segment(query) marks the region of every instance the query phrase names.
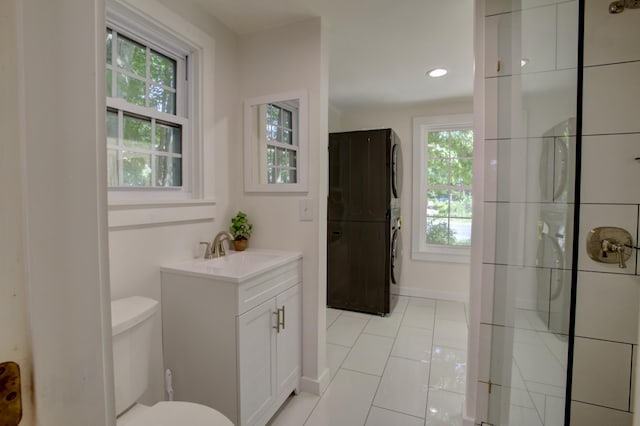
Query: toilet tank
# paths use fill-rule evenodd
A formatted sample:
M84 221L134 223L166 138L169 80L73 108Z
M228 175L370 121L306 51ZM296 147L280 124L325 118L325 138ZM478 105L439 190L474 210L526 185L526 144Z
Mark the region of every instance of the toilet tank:
M115 401L117 416L137 402L148 387L152 327L154 314L158 311L159 303L153 299L137 296L115 300L111 302L112 320L112 334L114 367Z

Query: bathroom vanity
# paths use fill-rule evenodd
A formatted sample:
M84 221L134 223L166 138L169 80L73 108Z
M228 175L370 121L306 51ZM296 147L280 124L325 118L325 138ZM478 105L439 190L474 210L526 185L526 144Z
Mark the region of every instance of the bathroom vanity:
M205 404L220 411L237 425L265 425L291 393L298 390L301 373L301 315L302 255L298 253L251 249L212 260L195 260L161 268L162 284L162 305L163 349L165 368L171 369L175 399Z

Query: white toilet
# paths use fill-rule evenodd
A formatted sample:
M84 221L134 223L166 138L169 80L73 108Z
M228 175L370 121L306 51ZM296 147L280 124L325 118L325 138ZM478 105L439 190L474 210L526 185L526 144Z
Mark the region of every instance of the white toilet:
M117 426L177 426L181 425L198 426L233 426L233 422L217 411L204 405L186 402L159 402L150 407L137 403L137 401L147 389L151 343L152 318L159 308L159 302L148 298L136 296L117 300L111 301L116 415L117 413Z

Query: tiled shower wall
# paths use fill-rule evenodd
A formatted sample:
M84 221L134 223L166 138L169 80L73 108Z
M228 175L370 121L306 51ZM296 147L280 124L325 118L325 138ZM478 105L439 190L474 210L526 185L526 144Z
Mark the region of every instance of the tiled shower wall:
M626 10L617 16L608 13L610 0L587 0L585 8L583 106L583 136L581 202L580 217L575 351L572 396L572 425L631 425L633 415L634 359L638 354L638 311L640 282L637 251L632 256L624 270L614 264L601 264L588 259L584 244L588 231L596 226L614 226L627 229L637 243L640 202L640 162L634 159L640 156L640 10Z
M532 97L541 83L567 89L569 80L575 76L575 65L570 62L578 48L573 39L562 33L573 27L559 24L570 22L577 2L556 0L486 0L485 20L485 124L485 232L483 250L484 270L482 296L476 420L505 417L505 412L517 424L562 424L562 393L549 386L542 392L532 392L533 405L513 401L520 396L509 360L517 357L517 340L534 332L541 336L562 335L566 330L555 328L551 321L553 306L545 329L538 330L518 316L529 311L539 311L534 302L541 273L550 273L552 283L569 281L555 279L553 275L564 274L571 261L568 251L564 269L540 263L535 254L541 231L536 232L535 221L565 200L570 217L573 198L571 191L564 200L550 199L536 189L544 173L527 159L537 158L560 132L549 133L550 126L576 103L575 93L559 90ZM639 238L640 196L640 136L640 10L628 9L617 15L609 14L610 0L585 0L585 9L581 200L578 256L576 327L571 414L571 425L632 425L634 410L635 366L638 353L638 322L640 298L640 270L637 250L623 270L615 264L600 264L588 258L585 248L586 236L590 229L599 226L615 226L627 229L637 242ZM529 68L519 71L516 61L496 68L495 57L529 57L527 51L535 48ZM513 38L506 45L500 31L522 35L522 40ZM565 234L566 248L570 247L573 237L569 226ZM531 423L522 419L534 409L538 416ZM546 399L543 410L535 403L543 392ZM558 406L557 415L550 419L548 407ZM560 364L567 364L559 350L555 352ZM494 386L491 395L486 392L490 381ZM509 373L498 381L500 371ZM523 97L513 96L520 89ZM526 26L538 22L533 30ZM509 23L523 27L509 28Z
M484 88L485 101L484 162L484 226L482 256L483 265L477 399L476 423L505 424L524 426L559 425L563 419L567 360L572 228L574 193L574 174L577 70L578 1L553 0L486 0L484 13L485 49Z

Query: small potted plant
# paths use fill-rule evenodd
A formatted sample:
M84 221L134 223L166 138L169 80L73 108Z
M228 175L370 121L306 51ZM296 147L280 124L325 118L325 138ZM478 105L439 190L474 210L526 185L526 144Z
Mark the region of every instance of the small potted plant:
M230 232L234 238L234 247L236 251L244 251L247 246L248 240L252 233L253 225L249 222L246 214L239 210L235 217L230 220L232 224L230 228Z

